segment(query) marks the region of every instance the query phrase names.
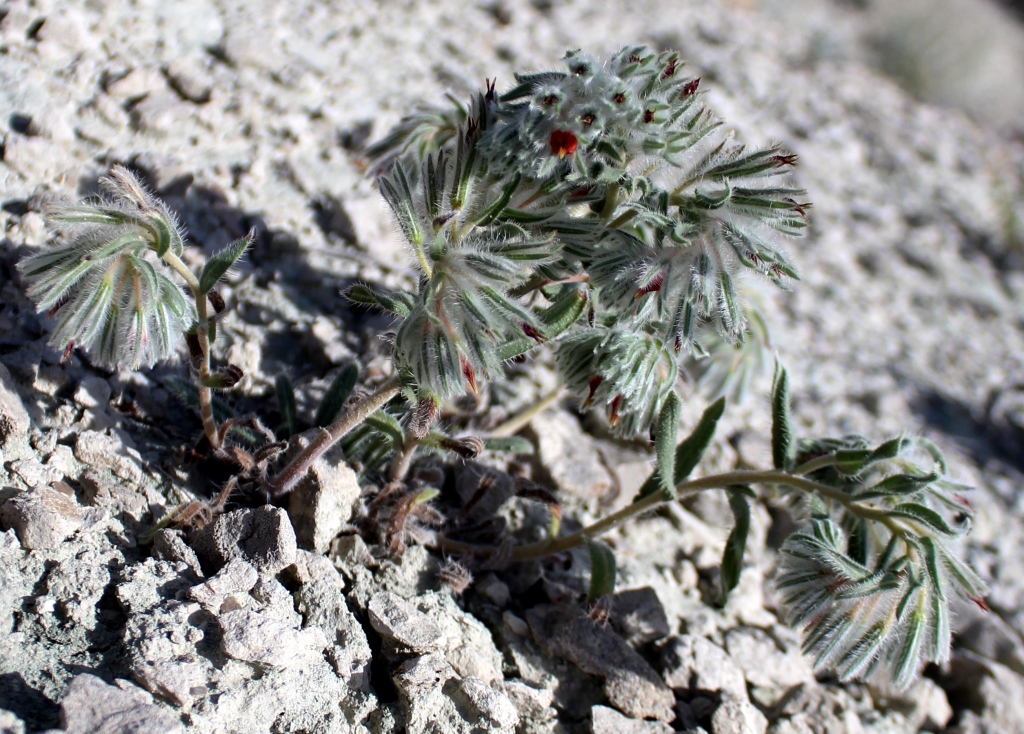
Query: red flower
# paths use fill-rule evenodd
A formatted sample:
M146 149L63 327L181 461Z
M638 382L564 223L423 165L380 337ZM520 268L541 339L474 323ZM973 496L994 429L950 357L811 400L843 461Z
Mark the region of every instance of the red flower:
M572 155L576 150L578 146L578 141L575 135L570 132L557 130L551 134L550 143L552 155L557 155L559 158L563 158L567 155Z

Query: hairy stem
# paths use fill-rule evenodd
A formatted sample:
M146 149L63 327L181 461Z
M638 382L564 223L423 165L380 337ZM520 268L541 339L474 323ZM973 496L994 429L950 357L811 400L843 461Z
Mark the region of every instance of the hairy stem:
M842 504L855 515L884 524L895 534L903 536L905 530L884 512L858 502L852 497L832 487L783 471L738 470L682 482L675 488L679 497L710 489L723 489L736 485L765 484L783 485L809 493L817 492L824 497ZM558 539L551 539L517 547L512 552L511 560L528 560L557 554L579 546L617 527L630 519L643 515L669 502L657 491L576 532ZM491 546L480 546L453 541L438 537L438 546L447 552L492 555L498 550Z
M187 281L194 298L198 315L197 335L202 354L198 388L201 416L205 435L213 450L219 450L221 442L216 420L213 413L212 389L202 384L210 377L210 352L207 297L201 290L199 281L181 259L169 249L161 258Z
M337 442L398 394L400 387L399 378L394 378L354 405L336 421L326 428L275 477L267 480L265 487L270 497L275 498L290 492L305 475L314 462Z
M793 469L793 473L797 475L807 475L819 470L825 468L835 465L837 458L835 452L831 452L822 456L817 457L806 462Z

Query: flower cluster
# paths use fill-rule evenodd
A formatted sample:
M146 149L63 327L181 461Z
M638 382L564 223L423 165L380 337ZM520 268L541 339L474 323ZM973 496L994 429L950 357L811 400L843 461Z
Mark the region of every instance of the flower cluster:
M423 111L409 117L369 153L385 168L379 183L417 258L422 280L396 335L395 356L415 394L448 397L500 372L501 362L556 339L557 362L569 385L592 403L603 407L624 434L646 431L676 385L679 357L702 353L701 333L716 333L736 345L746 337L746 321L734 281L739 269L751 269L780 285L797 274L779 244L805 227L807 205L797 202L804 192L786 183L795 158L777 146L750 150L735 142L703 104L698 79L686 75L677 54L627 46L604 63L574 51L566 55L566 70L519 75L513 89L498 95L493 82L466 109ZM381 301L395 302L397 294L381 294Z

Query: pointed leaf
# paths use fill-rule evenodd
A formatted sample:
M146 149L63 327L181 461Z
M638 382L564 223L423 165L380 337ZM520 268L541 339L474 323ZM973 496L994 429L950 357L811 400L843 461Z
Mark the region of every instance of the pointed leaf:
M790 460L792 445L794 440L790 414L788 374L781 364L777 363L776 371L772 393L772 444L773 462L776 469L786 469Z
M746 492L730 487L728 491L728 497L735 521L726 543L723 555L721 570L722 593L721 600L722 606L726 602L729 594L739 583L747 539L749 533L751 516L751 508ZM743 487L748 493L750 488Z
M710 445L714 435L717 423L724 413L725 397L717 400L706 409L694 430L676 449L674 465L673 489L688 478ZM638 501L659 490L663 485L656 471L644 484L637 496Z
M200 291L205 294L214 288L220 280L239 259L252 243L256 232L252 230L246 237L235 240L208 260L200 277Z
M275 388L279 410L282 416L284 427L287 432L287 436L293 436L296 432L296 405L293 385L285 374L279 374L275 381Z
M353 362L346 365L338 374L325 394L315 414L313 425L317 427L326 427L334 422L350 396L358 380L359 374L359 365Z
M588 539L587 543L591 562L591 576L587 602L593 603L603 596L611 597L614 593L617 569L614 553L608 546L602 543Z
M656 432L657 463L662 493L667 501L676 499L676 492L674 480L676 459L675 442L678 431L682 403L677 394L673 390L665 402L659 417Z

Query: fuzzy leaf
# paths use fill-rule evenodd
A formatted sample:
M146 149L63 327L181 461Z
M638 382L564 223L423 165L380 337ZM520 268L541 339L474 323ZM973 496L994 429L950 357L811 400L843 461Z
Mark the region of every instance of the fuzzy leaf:
M359 374L359 365L353 362L344 366L326 392L315 414L313 425L317 427L326 427L334 422L350 396L358 380Z
M726 402L723 396L709 406L704 412L698 424L687 438L677 446L674 459L674 474L673 493L676 486L686 480L697 465L711 443L719 420L723 415ZM647 479L637 495L637 501L659 490L663 486L657 470Z
M724 413L726 402L724 396L715 401L704 412L694 431L676 448L674 482L676 486L686 480L695 468L712 442L718 422Z
M404 443L404 432L398 420L390 414L382 410L378 410L366 419L366 424L386 435L393 446L399 449Z
M605 544L588 539L587 543L591 562L591 576L587 602L593 603L603 596L611 597L614 593L617 570L616 561L613 551Z
M661 487L665 500L670 501L676 499L676 490L674 481L676 460L675 440L677 435L682 404L677 394L673 391L665 402L659 417L656 433L657 464Z
M200 291L205 294L212 290L231 267L235 265L252 243L255 236L255 231L251 231L246 237L235 240L209 259L206 263L200 277Z
M772 392L772 447L773 463L776 469L786 469L790 460L794 437L790 414L788 373L778 362Z
M296 434L296 422L297 418L295 397L293 385L288 377L283 374L279 374L275 381L275 388L279 410L282 416L283 426L287 432L286 437Z
M949 537L957 537L963 534L963 531L952 527L941 514L930 508L916 503L903 503L886 511L892 517L907 519L925 525L933 530Z
M751 521L751 509L747 494L734 488L729 488L728 497L735 521L726 543L721 566L721 575L722 591L721 602L724 606L730 592L738 585L742 569L744 554ZM743 488L750 492L749 488Z
M884 497L896 497L916 494L939 479L939 475L934 473L923 476L918 476L907 474L900 474L891 476L863 491L856 494L858 500L874 499Z
M404 319L410 316L413 306L412 298L407 294L399 292L381 292L364 285L358 284L348 290L345 295L350 301L362 305L373 307Z

